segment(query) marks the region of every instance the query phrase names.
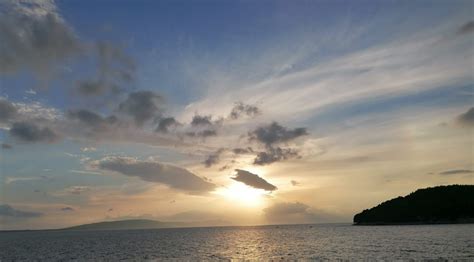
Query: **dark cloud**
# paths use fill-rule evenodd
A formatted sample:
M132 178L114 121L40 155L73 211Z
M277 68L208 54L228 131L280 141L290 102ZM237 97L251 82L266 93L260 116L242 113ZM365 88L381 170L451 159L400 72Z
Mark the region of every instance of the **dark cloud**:
M124 51L124 49L111 42L105 42L101 41L96 43L98 53L99 61L99 71L102 76L110 76L116 78L122 78L120 80L131 81L133 77L132 75L136 68L134 60Z
M277 187L269 183L264 179L255 174L252 173L244 170L239 169L235 169L236 173L235 177L230 178L232 179L241 182L247 185L258 189L262 189L268 191L272 191L277 190Z
M15 122L10 129L9 133L12 137L21 142L33 143L38 142L52 143L56 141L61 137L48 127L41 127L34 123L30 122Z
M75 211L75 209L71 207L64 207L59 210L65 212L70 212Z
M470 126L474 126L474 107L471 107L469 110L462 114L458 116L457 120L461 125Z
M467 22L461 26L457 32L459 34L467 34L473 32L474 32L474 21L469 21Z
M180 125L173 117L168 117L160 119L159 123L156 129L156 132L164 133L168 133L170 130L170 128Z
M223 125L224 120L222 117L216 120L213 120L211 115L205 116L200 115L196 114L197 115L194 115L190 124L191 128L191 131L185 132L185 135L189 137L205 138L210 137L217 136L219 128Z
M40 75L46 75L59 63L64 61L71 57L80 53L81 45L74 33L59 16L56 12L54 4L49 5L23 1L3 1L0 5L0 73L14 73L26 68L31 70Z
M208 116L194 115L191 122L191 126L212 126L213 124L212 120L212 116Z
M245 104L241 102L237 102L232 109L232 110L229 116L232 119L238 119L242 116L254 117L260 114L261 113L258 107L251 105Z
M465 169L452 169L454 170L449 170L443 171L438 174L443 175L450 175L461 174L465 174L474 173L474 171L473 170Z
M227 164L219 168L219 171L223 171L231 168L233 166L231 165Z
M114 116L104 117L94 112L84 109L78 110L69 110L66 115L67 118L71 120L77 121L86 127L91 128L97 131L105 129L111 125L117 123L118 119Z
M16 209L11 206L7 204L2 204L4 205L0 205L0 216L18 218L33 218L42 216L43 214L38 212L24 211Z
M219 163L220 157L220 155L226 150L222 149L220 149L218 150L212 154L208 155L208 156L203 162L204 166L208 168L218 163Z
M2 149L11 149L14 147L11 145L6 143L2 143L1 146Z
M135 71L135 64L132 58L126 54L122 48L111 42L97 42L94 46L95 56L97 60L97 75L94 79L80 80L77 84L77 91L81 94L87 96L97 96L105 94L118 94L125 89L120 87L120 86L133 80Z
M196 137L205 138L215 136L217 136L217 131L213 130L209 130L205 129L207 130L198 131L194 131L186 132L185 135L191 137Z
M5 99L1 98L0 99L0 122L7 122L15 117L17 113L17 108L9 101Z
M232 149L232 151L233 153L238 155L241 154L250 154L254 152L252 148L250 147L246 147L248 148L236 148Z
M195 135L201 137L205 137L216 136L217 135L217 131L213 130L204 130L200 132L195 133L197 134Z
M132 117L135 122L138 126L142 126L146 122L150 120L158 120L162 114L162 110L161 105L163 102L163 98L151 91L137 91L129 94L126 100L121 103L118 108L119 112Z
M248 136L251 141L257 141L264 144L268 146L272 146L274 144L287 142L292 140L301 136L308 135L306 128L301 128L289 129L280 125L276 122L272 122L270 125L264 126L258 128L253 131L249 132Z
M295 158L299 158L298 150L290 148L283 148L277 145L284 143L286 143L304 135L308 135L306 128L301 128L289 129L280 125L276 122L272 122L271 124L260 127L248 133L249 141L255 141L264 145L265 151L259 152L254 160L254 165L265 165L284 160Z
M297 150L289 148L271 147L267 147L266 150L267 151L259 152L253 162L256 165L267 165L276 162L294 158L298 158L300 157Z
M268 222L277 224L310 223L318 223L331 221L332 222L339 220L340 222L341 218L323 211L311 209L310 207L305 204L298 202L280 202L282 203L277 203L263 210L266 218Z
M91 166L104 170L114 171L127 176L137 177L145 181L164 184L172 188L185 191L192 193L202 193L210 191L214 189L215 185L206 181L185 169L178 167L153 161L143 161L127 157L107 157L93 162Z

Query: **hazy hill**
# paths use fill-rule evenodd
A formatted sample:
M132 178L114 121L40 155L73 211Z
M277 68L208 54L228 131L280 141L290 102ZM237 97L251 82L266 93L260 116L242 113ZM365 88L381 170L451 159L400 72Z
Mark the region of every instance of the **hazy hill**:
M452 185L448 186L442 186L420 189L404 197L398 197L382 203L377 206L359 213L354 216L354 224L359 225L382 224L426 224L449 223L474 223L474 185Z
M228 225L229 223L222 221L213 221L191 222L164 222L152 220L142 219L132 219L128 220L109 221L80 225L62 229L65 230L118 230L141 229L171 228L184 227L192 227L215 226Z

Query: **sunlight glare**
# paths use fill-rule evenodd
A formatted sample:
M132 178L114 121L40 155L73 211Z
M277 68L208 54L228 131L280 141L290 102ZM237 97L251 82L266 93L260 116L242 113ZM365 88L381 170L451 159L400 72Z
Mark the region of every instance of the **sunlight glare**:
M239 183L234 183L226 187L221 188L215 192L217 194L223 196L231 201L235 201L246 206L257 207L262 205L264 199L268 193L265 191L260 189L256 189Z

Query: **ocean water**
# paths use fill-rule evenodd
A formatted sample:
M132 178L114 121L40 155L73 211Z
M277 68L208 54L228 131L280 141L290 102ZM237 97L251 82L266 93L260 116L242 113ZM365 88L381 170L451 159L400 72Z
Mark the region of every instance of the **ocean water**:
M367 259L403 260L414 259L449 259L474 260L474 225L425 225L403 226L354 226L347 224L321 224L311 225L199 228L108 231L52 231L0 232L0 261L26 260L45 261L69 260L88 261L108 261L129 260L133 261L156 260L194 261L199 260L282 260Z

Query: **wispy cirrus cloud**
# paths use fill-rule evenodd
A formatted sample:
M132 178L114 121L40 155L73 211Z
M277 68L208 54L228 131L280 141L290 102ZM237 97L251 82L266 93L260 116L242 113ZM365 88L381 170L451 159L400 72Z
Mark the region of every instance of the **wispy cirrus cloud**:
M229 108L229 103L236 99L249 102L258 102L260 109L266 112L267 117L278 116L279 119L304 119L328 106L343 105L349 102L359 102L386 97L395 97L438 88L451 85L461 84L469 81L471 73L468 69L471 62L465 54L469 51L469 39L462 37L448 40L447 37L459 29L454 27L447 31L444 25L434 29L389 42L379 43L351 52L332 56L304 67L293 66L300 69L280 75L272 75L268 78L260 79L252 83L245 83L244 87L231 90L215 91L206 97L189 105L183 115L188 115L196 111L204 111L212 107L212 112L218 112ZM225 85L233 86L244 85L240 83L225 83Z

